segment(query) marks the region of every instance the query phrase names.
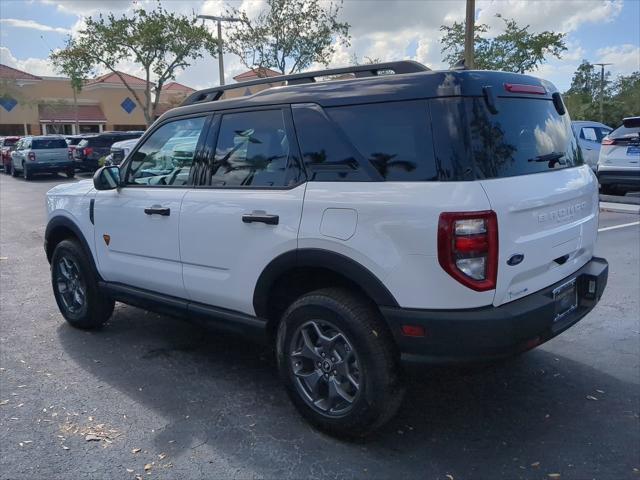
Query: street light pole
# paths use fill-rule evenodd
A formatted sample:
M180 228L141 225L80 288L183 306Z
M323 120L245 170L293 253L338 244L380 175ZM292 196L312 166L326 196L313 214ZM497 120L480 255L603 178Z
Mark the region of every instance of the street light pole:
M474 43L475 7L475 0L466 0L465 40L464 49L464 59L465 67L469 69L474 69Z
M612 65L612 63L594 63L594 65L601 66L601 75L600 96L600 123L603 123L603 105L604 83L604 67L610 65Z
M222 25L221 25L223 21L230 22L236 22L242 20L239 18L229 17L225 17L206 15L198 15L197 18L205 19L209 20L213 20L217 22L218 48L219 71L220 85L225 85L224 70L223 52L222 31Z

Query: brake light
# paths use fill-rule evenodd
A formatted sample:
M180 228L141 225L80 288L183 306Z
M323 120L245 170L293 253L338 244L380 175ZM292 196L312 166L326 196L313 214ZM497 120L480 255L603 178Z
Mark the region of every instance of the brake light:
M540 94L542 95L546 94L546 89L541 86L522 84L518 84L506 83L504 85L505 90L512 93Z
M476 291L485 291L495 289L496 285L498 260L498 232L497 217L495 211L482 211L476 212L442 213L439 218L438 233L438 260L443 269L456 280L466 286Z
M33 161L37 160L36 159L36 156L34 152L32 150L28 155L28 160Z
M603 137L601 144L604 145L611 145L615 144L615 139L613 139L609 137L605 137L604 139Z
M93 150L91 147L85 147L83 150L83 155L86 156L90 156L92 154Z

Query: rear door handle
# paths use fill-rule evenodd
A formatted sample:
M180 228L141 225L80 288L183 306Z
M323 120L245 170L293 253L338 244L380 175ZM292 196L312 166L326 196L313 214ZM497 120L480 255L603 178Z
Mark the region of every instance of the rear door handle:
M158 206L151 206L153 207L146 208L144 209L144 213L148 215L153 215L170 216L170 208L166 208Z
M242 221L245 223L264 223L268 225L279 225L279 215L273 215L261 212L254 212L254 213L242 215Z

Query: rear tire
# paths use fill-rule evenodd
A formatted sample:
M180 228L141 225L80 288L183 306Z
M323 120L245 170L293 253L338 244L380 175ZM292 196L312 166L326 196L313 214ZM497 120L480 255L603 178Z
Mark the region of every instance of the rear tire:
M11 164L10 162L4 165L4 173L7 174L11 174Z
M337 436L352 438L365 436L383 425L395 415L402 402L404 387L400 377L398 357L391 335L375 306L365 298L341 288L328 288L312 292L301 297L287 309L279 325L277 337L277 357L280 376L292 401L303 417L319 429Z
M13 164L11 167L11 176L14 177L18 177L19 174L17 170L13 167Z
M66 176L69 178L74 178L75 176L75 171L73 170L70 170L66 171Z
M79 329L95 329L100 327L109 319L113 312L115 301L101 292L87 254L76 240L63 240L56 246L51 259L51 276L54 295L60 311L69 324Z
M609 185L600 185L600 193L606 195L615 195L616 191L616 190L613 185L607 184Z

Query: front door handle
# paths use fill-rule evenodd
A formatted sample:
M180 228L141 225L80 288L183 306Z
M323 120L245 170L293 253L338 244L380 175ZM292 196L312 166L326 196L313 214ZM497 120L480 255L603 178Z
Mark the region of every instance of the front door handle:
M144 213L148 215L154 215L169 216L170 214L170 208L166 208L158 206L151 206L153 207L146 208L144 209Z
M242 221L245 223L264 223L268 225L278 225L279 221L279 215L274 215L268 214L264 212L254 212L250 214L246 214L242 215Z

